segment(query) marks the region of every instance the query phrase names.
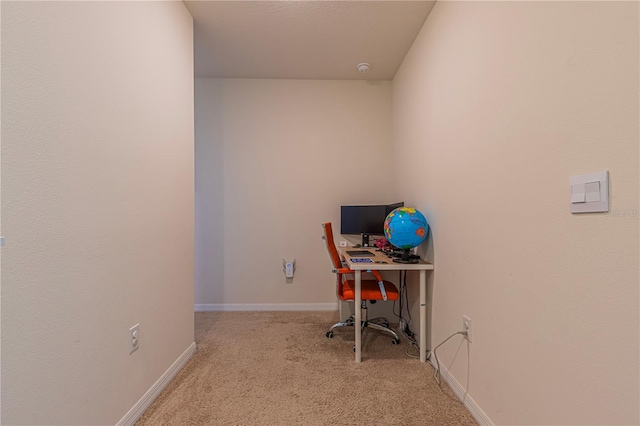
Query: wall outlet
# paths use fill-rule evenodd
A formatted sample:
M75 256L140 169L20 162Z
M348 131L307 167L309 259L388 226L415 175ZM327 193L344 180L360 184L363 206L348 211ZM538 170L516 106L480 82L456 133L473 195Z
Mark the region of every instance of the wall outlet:
M131 354L139 348L140 344L140 339L139 324L135 325L129 329L129 336L130 350L129 354Z
M466 336L464 337L471 343L472 341L472 320L468 317L464 315L463 316L463 330L467 332Z
M347 242L346 240L342 240L339 242L339 246L342 247L347 247Z

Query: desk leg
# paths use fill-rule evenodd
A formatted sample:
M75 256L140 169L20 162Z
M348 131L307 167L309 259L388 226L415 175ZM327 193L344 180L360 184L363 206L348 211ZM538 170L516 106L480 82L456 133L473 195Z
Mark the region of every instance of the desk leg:
M362 313L361 308L361 278L362 272L359 270L355 270L355 298L354 302L355 324L354 326L355 330L355 362L360 364L361 360L361 316Z
M421 362L426 362L427 331L426 298L426 270L420 270L419 280L420 290L420 358Z

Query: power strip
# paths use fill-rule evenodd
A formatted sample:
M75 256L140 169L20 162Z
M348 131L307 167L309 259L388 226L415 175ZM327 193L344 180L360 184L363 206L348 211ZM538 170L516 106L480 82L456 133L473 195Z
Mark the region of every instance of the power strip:
M415 344L417 347L417 339L414 333L407 329L406 328L403 332L404 336L413 344Z
M411 331L406 323L402 318L401 320L398 329L398 330L409 342L409 343L414 345L418 348L417 336Z

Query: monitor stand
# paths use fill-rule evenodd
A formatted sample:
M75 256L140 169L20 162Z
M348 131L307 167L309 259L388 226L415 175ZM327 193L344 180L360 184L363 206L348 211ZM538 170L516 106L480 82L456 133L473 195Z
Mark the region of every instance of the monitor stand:
M362 247L369 247L369 234L364 234L363 232L362 237L362 244L361 242Z

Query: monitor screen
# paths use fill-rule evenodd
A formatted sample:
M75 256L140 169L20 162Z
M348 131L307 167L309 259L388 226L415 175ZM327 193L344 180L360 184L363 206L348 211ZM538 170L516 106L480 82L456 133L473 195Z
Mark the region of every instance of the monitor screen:
M383 229L386 216L395 208L404 206L404 202L386 205L371 205L349 206L341 206L341 234L349 234L358 235L362 234L377 235L384 235Z
M387 215L397 208L404 207L404 202L400 202L398 203L390 204L386 206L386 215ZM386 219L386 216L385 217Z
M341 206L341 234L355 234L353 235L365 234L382 235L384 220L386 217L385 211L386 205L368 205L366 206Z

